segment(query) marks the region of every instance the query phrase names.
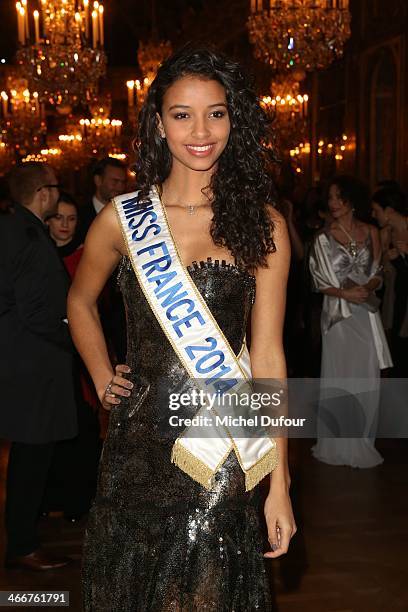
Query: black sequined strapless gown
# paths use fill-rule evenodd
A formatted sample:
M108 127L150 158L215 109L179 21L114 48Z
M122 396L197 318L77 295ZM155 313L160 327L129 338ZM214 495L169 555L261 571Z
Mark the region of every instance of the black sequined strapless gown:
M188 377L156 320L139 286L128 260L123 258L119 274L119 282L127 308L128 326L128 364L132 369L131 379L135 386L131 397L112 409L108 433L101 459L97 496L90 513L84 548L83 577L85 611L99 612L254 612L270 612L272 608L268 581L263 556L263 545L259 514L260 495L258 489L245 493L244 476L233 451L215 477L215 488L209 492L170 462L172 445L181 432L169 426L169 412L158 399L164 385L168 389L180 389L180 383ZM241 350L248 318L255 293L255 278L234 265L210 260L189 266L188 271L236 353Z

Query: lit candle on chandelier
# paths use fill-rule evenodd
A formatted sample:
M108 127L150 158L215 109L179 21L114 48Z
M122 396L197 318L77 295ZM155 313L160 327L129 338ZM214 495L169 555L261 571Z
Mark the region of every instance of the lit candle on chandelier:
M35 36L35 44L38 44L40 39L39 19L39 11L37 10L36 9L33 13L34 20Z
M98 44L98 14L96 10L93 10L92 15L92 22L93 42L93 48L97 48Z
M75 21L80 31L82 30L82 18L80 13L78 12L76 12L75 15Z
M21 3L24 10L24 36L25 40L29 39L30 35L29 34L29 28L28 15L27 0L21 0Z
M18 39L20 44L24 44L24 10L22 7L20 2L17 2L16 5L17 15L18 35Z
M8 96L6 92L2 90L1 94L2 104L3 116L6 117L8 116Z
M306 118L308 111L308 100L309 98L307 94L306 93L303 97L303 103L304 115Z
M135 83L133 80L129 80L126 84L128 89L128 107L130 108L134 106L134 91Z
M38 117L40 115L40 111L39 100L38 101L39 96L38 92L33 92L34 103L35 107L35 113Z
M85 33L87 38L89 38L89 0L84 0L83 2L85 17Z
M104 9L103 5L99 5L98 11L99 13L99 27L100 43L102 47L104 44L104 20L103 22Z

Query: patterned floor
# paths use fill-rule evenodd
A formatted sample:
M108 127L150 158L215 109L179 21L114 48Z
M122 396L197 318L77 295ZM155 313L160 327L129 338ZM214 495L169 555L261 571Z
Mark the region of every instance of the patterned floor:
M408 473L407 466L408 440L380 441L377 446L385 458L384 464L378 468L366 470L326 466L310 457L310 441L291 441L291 456L293 485L292 494L299 530L293 541L289 554L280 560L270 562L276 588L276 606L280 612L408 612ZM80 612L80 570L81 546L85 520L76 525L68 524L59 514L41 520L40 526L45 548L72 556L74 560L72 566L57 571L41 574L5 570L0 566L0 590L25 589L70 591L70 612ZM4 504L4 479L7 456L7 446L3 444L0 451L0 464L2 511ZM4 550L4 531L1 539L2 557ZM46 610L60 610L61 608L42 607Z

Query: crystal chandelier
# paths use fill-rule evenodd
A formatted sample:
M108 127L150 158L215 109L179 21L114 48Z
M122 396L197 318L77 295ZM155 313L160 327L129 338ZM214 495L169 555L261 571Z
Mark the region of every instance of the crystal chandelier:
M172 54L172 46L170 41L160 40L157 26L156 7L156 0L151 0L151 18L152 28L150 38L146 41L140 41L137 54L138 62L142 78L127 80L126 83L128 94L128 120L133 129L135 128L138 120L138 115L147 95L149 88L157 73L159 66Z
M281 77L272 82L271 87L272 96L265 96L261 98L260 103L270 116L276 131L276 146L282 153L292 148L299 139L305 137L307 132L307 119L309 99L308 94L299 94L299 82L287 77Z
M146 42L140 42L138 52L138 61L141 71L144 76L142 79L136 79L128 80L126 84L128 91L128 116L130 123L134 126L137 121L137 115L141 108L146 98L150 86L155 77L159 66L172 54L172 47L170 41L162 41L158 40L157 30L154 27L154 31L150 40Z
M101 106L94 110L97 111L91 119L87 118L81 118L78 122L73 121L67 125L67 133L58 135L58 142L54 145L62 151L66 165L75 168L79 168L92 159L95 155L104 156L111 154L121 154L122 125L122 121L117 119L110 119L103 111L103 107Z
M35 10L32 15L32 22L29 17L28 0L22 0L16 3L18 25L19 47L16 58L28 76L30 88L38 92L40 101L50 103L62 114L67 114L79 103L87 103L97 92L99 79L106 74L106 56L103 50L104 40L104 30L103 26L104 6L96 0L90 7L90 0L40 0L40 11ZM34 35L30 34L30 25L33 26Z
M138 51L138 61L142 74L151 81L153 80L159 67L172 53L171 41L159 41L155 35L154 37L146 42L140 41Z
M157 22L156 0L151 0L151 22L152 26L151 35L147 42L140 41L137 54L139 67L144 78L148 78L150 82L152 82L160 65L171 55L172 51L171 41L160 40L158 31Z
M29 90L27 80L16 75L7 77L6 90L1 91L0 95L1 101L1 141L5 144L12 150L14 149L17 153L23 153L34 145L40 145L43 139L46 129L43 119L43 110L40 105L38 92Z
M290 75L282 75L278 77L275 77L271 84L271 92L273 97L268 97L271 105L276 107L276 112L281 116L290 116L292 117L297 114L301 114L303 118L306 118L308 111L309 96L306 94L300 94L299 90L300 88L299 82L290 77Z
M342 56L344 43L350 37L350 13L348 9L348 0L251 0L251 12L247 24L250 42L254 45L254 54L256 58L268 64L276 71L289 70L295 68L301 68L309 71L326 68L333 60Z

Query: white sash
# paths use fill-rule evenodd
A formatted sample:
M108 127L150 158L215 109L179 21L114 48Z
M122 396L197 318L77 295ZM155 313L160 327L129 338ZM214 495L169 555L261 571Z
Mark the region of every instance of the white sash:
M207 393L216 394L223 384L228 388L220 392L241 393L243 389L248 390L251 373L249 355L246 344L238 360L200 293L182 263L168 223L165 209L155 187L145 199L138 200L138 192L121 195L113 200L134 272L149 304L162 329L187 372ZM172 450L172 462L205 487L211 489L214 477L233 448L245 476L245 485L247 492L276 467L278 459L275 439L267 437L234 438L227 429L213 424L210 431L206 425L206 437L187 437L185 432L176 441ZM202 414L206 407L201 407L197 413Z

